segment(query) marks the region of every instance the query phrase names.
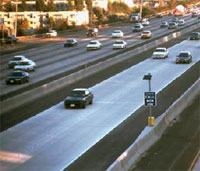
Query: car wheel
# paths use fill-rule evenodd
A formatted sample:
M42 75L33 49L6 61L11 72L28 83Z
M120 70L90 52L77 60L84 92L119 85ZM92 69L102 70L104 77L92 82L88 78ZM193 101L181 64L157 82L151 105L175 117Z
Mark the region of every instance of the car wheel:
M93 100L91 98L91 101L89 103L90 105L93 104Z
M82 104L82 105L83 110L86 106L86 104Z

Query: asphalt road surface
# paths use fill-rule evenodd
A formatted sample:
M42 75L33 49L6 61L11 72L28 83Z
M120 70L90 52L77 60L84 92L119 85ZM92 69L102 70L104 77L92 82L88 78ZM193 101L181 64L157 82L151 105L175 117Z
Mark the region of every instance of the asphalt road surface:
M77 68L82 67L86 64L91 63L98 60L103 60L107 56L112 55L119 52L120 50L115 51L112 49L113 39L111 38L111 34L114 29L121 29L125 34L123 39L127 41L128 47L138 45L136 44L144 42L148 40L141 40L140 35L142 33L132 33L131 26L133 24L121 25L113 27L109 29L102 30L97 38L86 38L85 35L80 34L73 35L79 42L77 47L69 48L63 48L63 42L61 42L38 48L22 51L13 54L5 55L1 56L0 65L0 90L1 88L0 96L2 101L6 99L24 91L34 88L39 85L41 85L69 74L70 70L74 70ZM7 66L8 61L11 59L11 55L24 55L35 62L37 66L35 72L30 73L30 82L26 84L11 86L5 85L5 80L10 71ZM166 28L162 29L159 28L160 20L153 20L150 25L144 28L151 30L154 38L173 31ZM86 46L90 40L94 40L95 39L101 41L103 45L102 49L94 51L86 52ZM194 19L189 16L184 17L186 21L186 25L189 25L195 21L199 21L196 18ZM161 19L170 21L171 17L167 16L165 19Z
M191 78L186 74L194 74L199 66L199 62L198 49L199 43L187 40L169 49L170 51L169 59L163 60L156 60L148 59L121 73L91 88L96 97L93 105L86 108L86 110L65 110L62 102L32 118L0 134L2 141L1 145L3 154L11 155L19 155L24 157L20 160L18 156L14 161L9 161L5 160L1 163L3 168L7 168L17 170L46 170L59 170L68 165L80 155L97 142L116 126L125 119L130 116L134 117L139 116L136 114L130 115L143 104L143 92L148 89L146 84L143 83L142 77L148 71L154 75L154 90L160 93L170 83L180 77L178 80L182 78L182 74L187 79L187 83L180 82L184 89L191 85L191 83L197 78L195 76ZM187 65L175 65L175 54L187 47L192 53L194 58L192 63ZM137 134L141 131L146 124L145 120L140 120L136 126ZM168 96L171 103L174 99ZM173 88L180 84L176 82ZM179 91L183 89L178 87ZM182 94L184 91L178 92ZM144 112L142 116L146 116ZM189 72L185 73L186 69Z

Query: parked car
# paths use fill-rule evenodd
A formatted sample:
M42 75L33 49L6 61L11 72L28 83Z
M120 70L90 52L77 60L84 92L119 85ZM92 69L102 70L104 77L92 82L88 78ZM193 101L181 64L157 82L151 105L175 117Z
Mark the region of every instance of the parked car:
M20 70L29 72L30 71L34 71L36 66L35 62L34 62L30 60L26 61L19 62L17 65L15 65L14 69L16 70Z
M68 47L77 46L77 40L75 39L67 39L64 44L64 47Z
M10 44L14 43L17 43L18 39L16 36L12 35L11 36L7 36L5 39L6 44L7 43L12 43Z
M13 67L21 62L23 62L29 60L29 59L24 56L20 55L16 56L14 56L12 60L8 62L8 67L11 68L15 68Z
M179 20L178 21L178 26L181 26L185 25L185 20L183 19Z
M126 48L127 44L124 40L116 40L113 44L113 49L121 49Z
M95 40L92 40L92 42L91 40L87 46L87 50L95 50L100 49L102 45L99 41Z
M120 38L124 36L124 33L120 30L114 30L112 33L112 38Z
M192 40L200 40L200 32L192 32L190 35L189 39Z
M177 29L178 28L178 24L175 22L169 22L168 30L169 29Z
M163 59L168 57L168 53L169 53L167 48L161 47L159 47L155 49L152 56L153 59Z
M87 31L86 35L89 37L90 36L97 36L98 34L98 29L96 28L91 28Z
M78 106L84 108L87 106L85 105L92 104L93 102L93 100L94 96L92 92L88 89L84 88L76 88L78 89L73 89L66 98L65 97L64 104L65 108L74 107Z
M136 23L138 24L133 25L132 30L132 32L138 32L142 31L144 27L141 23Z
M152 34L150 30L144 30L141 34L141 39L147 38L151 38L152 36Z
M188 51L182 51L178 54L180 55L177 55L176 62L176 64L181 63L188 63L192 62L192 56L190 52Z
M164 28L168 27L168 22L166 21L162 21L160 25L160 28Z
M141 24L144 26L148 26L150 23L148 19L149 18L143 18Z
M56 37L57 35L57 31L55 30L50 30L47 34L46 32L46 36L49 37Z
M16 84L14 83L21 84L27 82L29 82L29 74L27 72L23 71L14 71L12 72L11 72L9 76L6 78L6 84Z

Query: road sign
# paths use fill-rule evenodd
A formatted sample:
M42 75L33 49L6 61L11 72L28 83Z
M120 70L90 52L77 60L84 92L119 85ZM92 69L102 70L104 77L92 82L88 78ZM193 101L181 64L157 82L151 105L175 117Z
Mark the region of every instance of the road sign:
M145 92L144 95L145 102L145 106L156 106L157 105L156 100L156 96L155 92Z

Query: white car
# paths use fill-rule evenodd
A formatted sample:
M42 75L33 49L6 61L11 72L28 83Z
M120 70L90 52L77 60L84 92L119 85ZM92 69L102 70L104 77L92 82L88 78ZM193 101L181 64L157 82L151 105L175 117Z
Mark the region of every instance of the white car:
M143 18L141 23L142 23L143 26L148 26L150 23L148 19L149 18Z
M112 38L120 38L124 36L124 33L120 30L114 30L112 33Z
M141 39L146 38L151 38L152 36L152 34L150 30L146 30L142 32L141 35Z
M8 62L8 67L11 68L15 68L13 67L21 62L29 60L29 59L24 56L20 55L16 56L14 56L12 60Z
M178 20L178 26L182 26L185 25L185 21L182 19L180 20Z
M127 44L124 40L116 40L113 45L113 49L121 49L126 48Z
M95 40L91 40L93 41L90 41L86 48L88 49L86 50L95 50L100 49L102 45L99 41Z
M167 48L161 47L159 47L155 49L152 56L153 59L162 59L167 58L169 53Z
M132 28L132 32L139 32L143 30L144 26L140 23L135 23L137 24L134 24Z
M26 72L30 71L34 71L36 66L35 62L34 62L30 60L26 61L21 62L14 67L14 70L17 70L28 71Z
M57 31L55 30L50 30L47 34L46 32L46 36L49 37L56 37L57 35Z

